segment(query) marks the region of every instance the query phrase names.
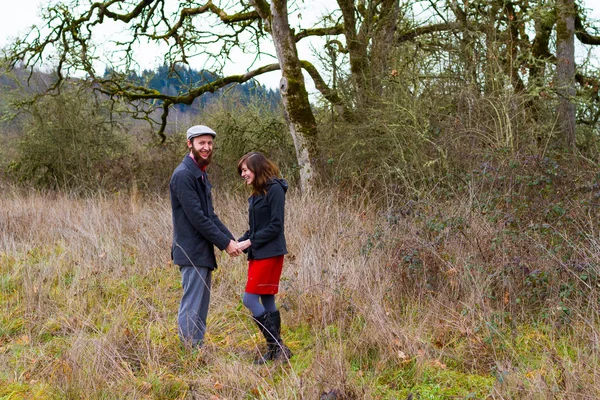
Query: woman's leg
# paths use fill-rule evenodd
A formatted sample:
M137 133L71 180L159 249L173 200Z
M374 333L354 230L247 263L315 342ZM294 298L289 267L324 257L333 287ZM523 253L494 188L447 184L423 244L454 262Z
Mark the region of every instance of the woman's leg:
M243 303L245 307L249 309L254 317L258 317L265 313L265 309L259 300L261 295L245 292L243 296Z
M292 352L290 350L283 342L281 338L281 316L279 311L277 310L275 300L275 295L260 295L261 301L266 313L271 324L272 332L275 340L271 344L268 349L268 354L264 357L269 360L278 359L288 359L292 356Z
M263 307L266 312L273 312L277 311L275 300L275 295L269 294L264 294L259 296Z
M274 351L277 344L277 339L274 326L270 318L270 313L266 311L260 301L261 295L245 292L243 298L243 303L251 312L253 316L253 319L256 323L260 331L265 338L267 345L267 351L264 355L260 355L255 361L256 364L262 364L273 359Z

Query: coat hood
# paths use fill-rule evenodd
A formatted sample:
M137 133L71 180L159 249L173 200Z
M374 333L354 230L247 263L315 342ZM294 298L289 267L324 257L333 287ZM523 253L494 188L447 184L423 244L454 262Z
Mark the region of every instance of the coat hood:
M287 192L288 186L288 184L286 180L282 178L273 178L268 182L268 186L275 185L273 184L277 184L281 185L284 191L284 193Z

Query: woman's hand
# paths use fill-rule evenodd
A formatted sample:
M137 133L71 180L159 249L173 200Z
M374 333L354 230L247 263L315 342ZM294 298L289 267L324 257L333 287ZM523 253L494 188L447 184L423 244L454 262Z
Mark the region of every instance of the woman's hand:
M237 243L237 246L238 250L242 251L250 247L251 245L251 241L248 239Z
M235 257L241 254L242 252L242 250L238 248L238 242L234 241L235 240L230 240L230 242L226 249L225 250L231 257Z

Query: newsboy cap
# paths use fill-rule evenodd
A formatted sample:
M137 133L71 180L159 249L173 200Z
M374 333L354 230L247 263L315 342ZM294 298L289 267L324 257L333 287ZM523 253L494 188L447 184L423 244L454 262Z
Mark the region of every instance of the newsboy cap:
M216 132L207 126L203 125L196 125L194 126L193 126L187 130L187 140L189 140L195 137L205 135L211 135L213 138L216 137Z

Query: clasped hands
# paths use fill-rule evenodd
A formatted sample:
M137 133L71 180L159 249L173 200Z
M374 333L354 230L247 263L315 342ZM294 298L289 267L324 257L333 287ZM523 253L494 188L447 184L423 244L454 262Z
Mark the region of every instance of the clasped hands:
M249 239L239 242L232 240L231 239L229 244L225 250L229 256L234 257L238 256L242 254L244 250L250 247L251 243Z

